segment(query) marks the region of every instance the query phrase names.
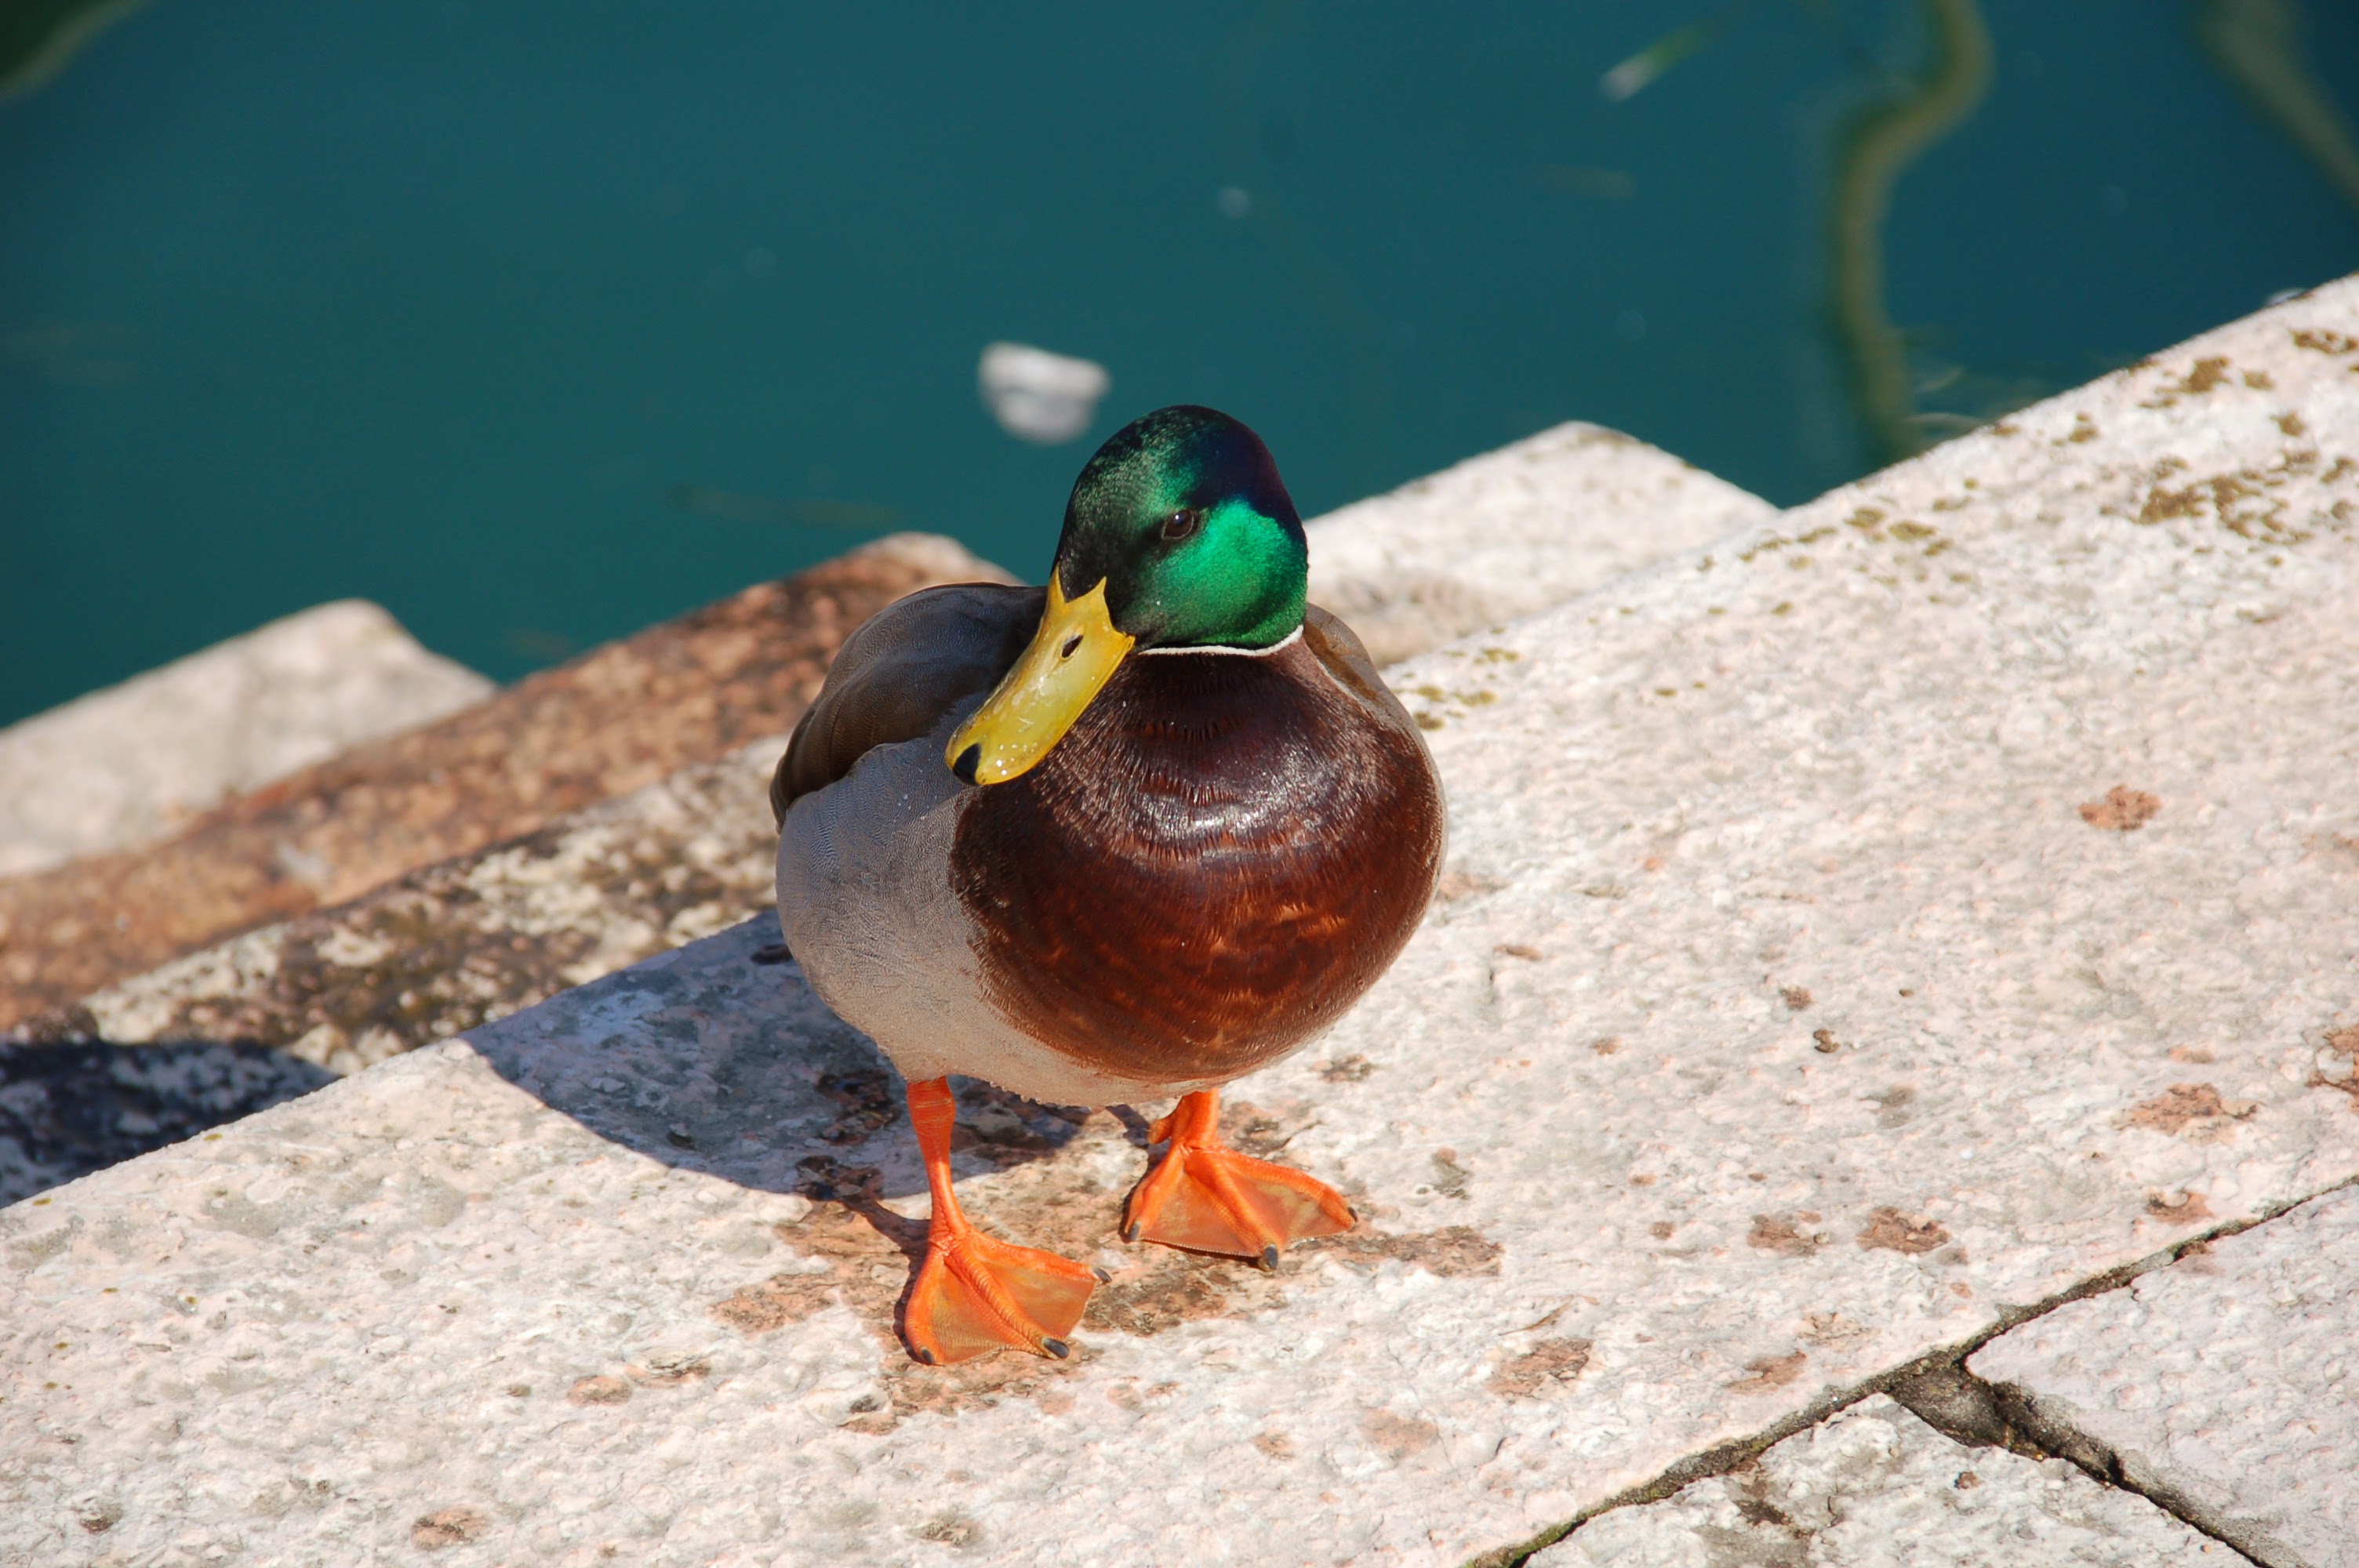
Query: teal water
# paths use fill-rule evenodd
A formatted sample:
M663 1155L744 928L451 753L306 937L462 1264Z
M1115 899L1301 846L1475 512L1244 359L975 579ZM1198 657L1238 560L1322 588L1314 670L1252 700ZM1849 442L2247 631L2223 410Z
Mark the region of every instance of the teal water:
M310 604L353 594L383 601L429 645L504 679L897 526L940 530L1037 577L1090 445L1136 412L1178 400L1223 406L1266 436L1308 515L1569 417L1618 426L1784 503L1878 466L1890 439L1854 395L1829 301L1830 194L1856 116L1930 59L1939 0L1507 5L1468 15L1408 4L798 7L745 3L158 0L103 29L48 81L0 102L0 722ZM2359 114L2359 7L2310 0L2286 59L2321 99L2238 82L2198 40L2206 22L2268 31L2285 1L1987 0L1988 94L1900 177L1885 229L1886 309L1907 334L1914 429L1929 437L2077 382L2359 264L2359 199L2337 189L2331 143ZM1011 439L978 404L975 356L1001 338L1093 358L1114 382L1090 436L1051 449ZM1669 37L1659 78L1618 102L1600 88L1606 71Z

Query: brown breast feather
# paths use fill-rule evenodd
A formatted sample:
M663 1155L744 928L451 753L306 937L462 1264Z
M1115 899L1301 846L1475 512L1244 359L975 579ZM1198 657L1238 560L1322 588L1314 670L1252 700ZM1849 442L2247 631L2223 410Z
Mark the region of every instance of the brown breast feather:
M1048 758L1019 779L970 792L958 825L952 882L976 926L985 993L1010 1024L1100 1071L1170 1085L1228 1078L1279 1057L1341 1016L1386 968L1420 921L1439 870L1444 830L1440 784L1419 736L1341 622L1316 611L1304 641L1270 655L1161 654L1130 657Z

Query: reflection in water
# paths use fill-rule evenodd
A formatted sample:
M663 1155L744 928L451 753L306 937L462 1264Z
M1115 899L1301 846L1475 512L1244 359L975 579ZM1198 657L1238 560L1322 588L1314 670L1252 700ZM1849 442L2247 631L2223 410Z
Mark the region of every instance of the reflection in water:
M114 22L142 7L147 0L0 0L0 101L34 91L55 77L92 38Z
M1830 221L1832 322L1846 364L1852 395L1879 464L1895 461L1919 451L1937 438L1918 415L1903 336L1886 313L1883 231L1894 185L1908 166L1972 115L1987 93L1993 73L1992 43L1975 0L1921 0L1931 48L1921 76L1897 81L1892 91L1857 114L1837 135Z
M2299 57L2301 19L2296 0L2197 0L2193 20L2201 46L2253 107L2307 157L2344 200L2359 208L2359 154L2351 125Z
M1631 175L1622 170L1552 165L1539 165L1535 170L1535 177L1548 188L1567 194L1602 200L1621 200L1629 199L1635 193L1635 182Z

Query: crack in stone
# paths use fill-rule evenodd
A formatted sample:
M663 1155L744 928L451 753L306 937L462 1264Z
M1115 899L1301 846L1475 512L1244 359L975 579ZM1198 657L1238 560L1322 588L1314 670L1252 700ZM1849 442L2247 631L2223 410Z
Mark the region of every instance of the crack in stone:
M2027 1390L1987 1382L1966 1369L1964 1362L1994 1339L2071 1303L2126 1287L2145 1275L2209 1249L2215 1242L2275 1220L2294 1209L2359 1184L2357 1176L2228 1223L2093 1276L2032 1305L2002 1311L1992 1323L1962 1344L1942 1347L1814 1402L1756 1433L1722 1443L1676 1461L1656 1476L1527 1539L1471 1558L1463 1568L1517 1568L1603 1514L1666 1499L1696 1482L1741 1471L1777 1443L1821 1423L1874 1394L1886 1394L1945 1436L1969 1447L2001 1447L2036 1460L2063 1458L2104 1486L2138 1497L2258 1568L2275 1568L2224 1532L2235 1524L2168 1487L2141 1484L2127 1474L2119 1454L2101 1441L2039 1410Z

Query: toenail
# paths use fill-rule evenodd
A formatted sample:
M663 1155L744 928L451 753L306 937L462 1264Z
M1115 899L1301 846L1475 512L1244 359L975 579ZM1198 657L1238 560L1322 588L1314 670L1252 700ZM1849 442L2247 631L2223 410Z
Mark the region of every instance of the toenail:
M1049 1337L1042 1339L1042 1346L1049 1355L1061 1359L1069 1357L1071 1353L1070 1345L1060 1339Z

